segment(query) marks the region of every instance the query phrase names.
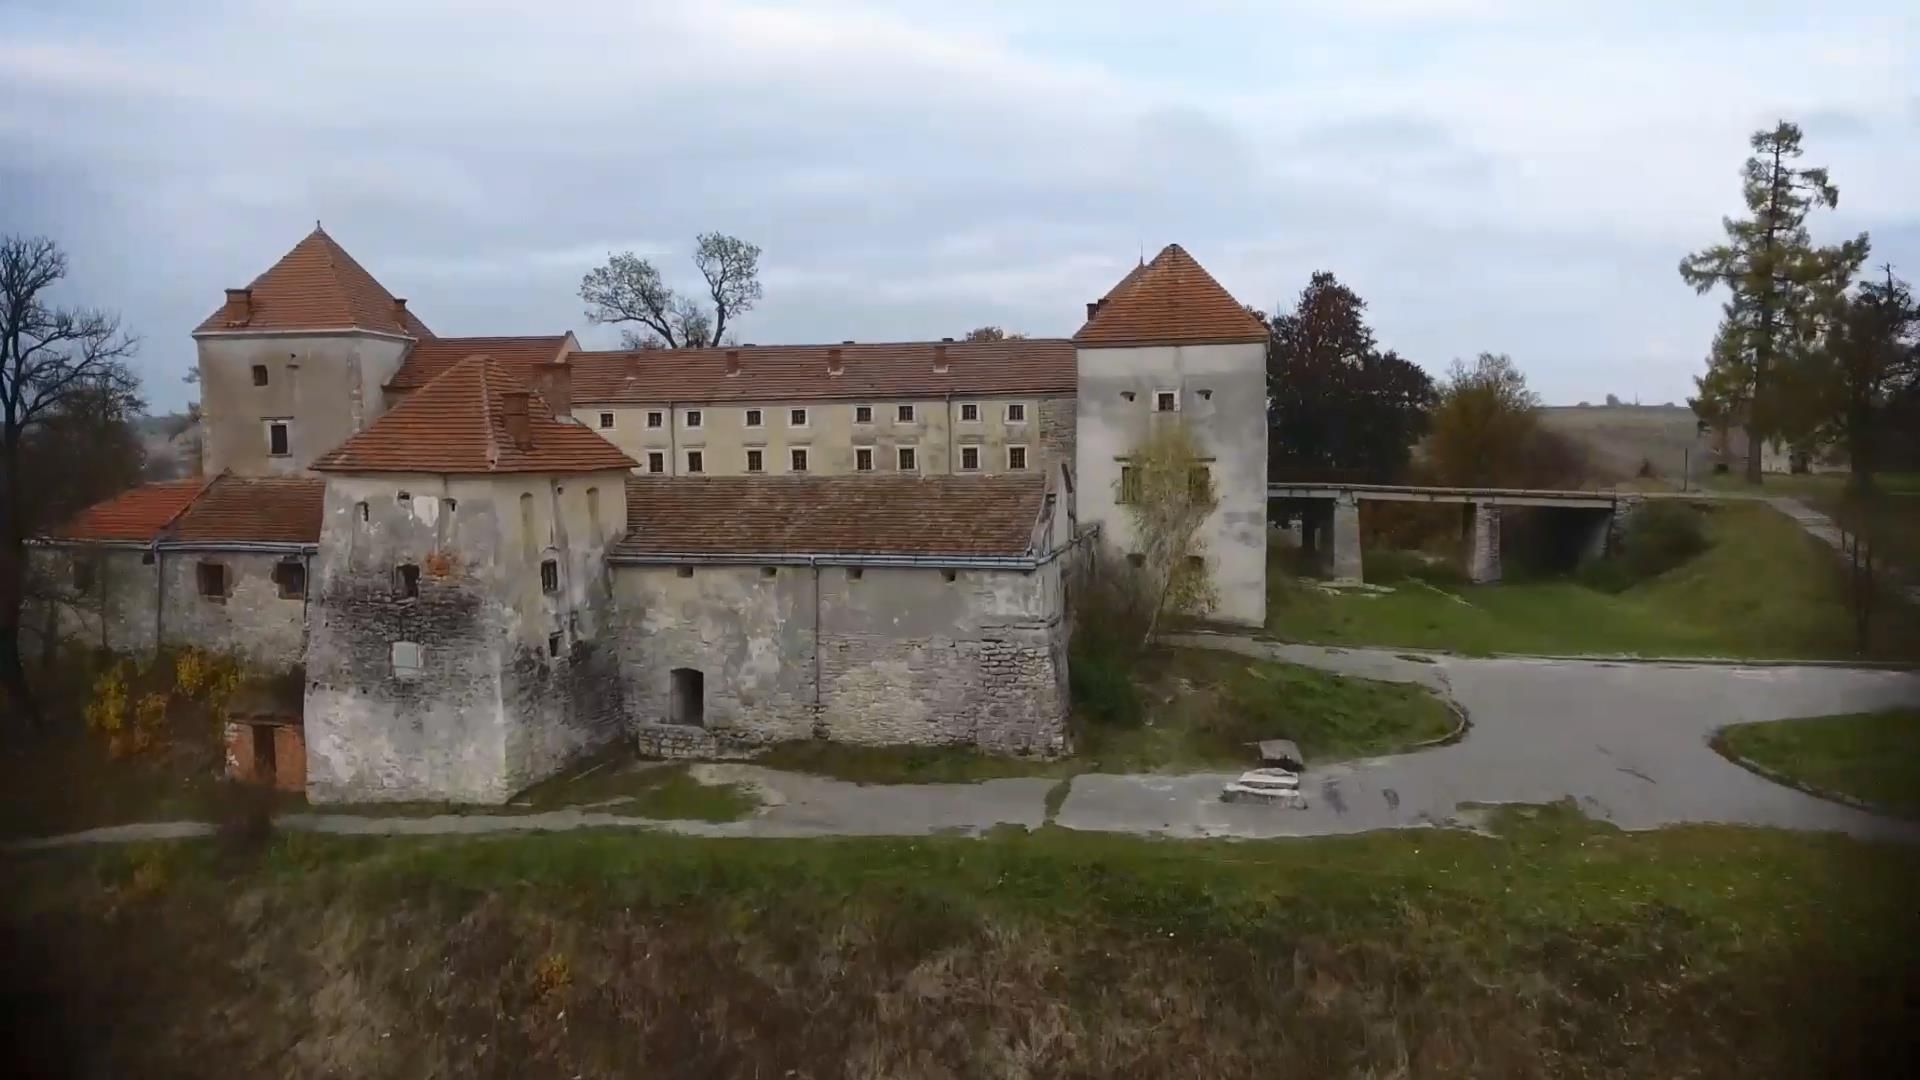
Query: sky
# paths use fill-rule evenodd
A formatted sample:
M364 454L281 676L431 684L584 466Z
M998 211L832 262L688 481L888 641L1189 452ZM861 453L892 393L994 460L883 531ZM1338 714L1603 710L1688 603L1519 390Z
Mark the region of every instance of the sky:
M1807 129L1805 163L1829 166L1842 198L1813 221L1817 239L1871 233L1874 257L1920 281L1920 8L1893 0L1556 3L1552 0L821 2L706 0L228 0L224 3L0 0L0 232L50 235L68 251L73 271L56 300L115 309L144 342L137 362L156 410L184 405L193 326L309 231L316 220L441 335L575 331L589 347L612 347L618 333L585 320L578 279L615 250L650 256L675 285L698 281L688 257L696 232L722 230L761 245L765 300L736 324L743 343L929 339L990 323L1034 335L1071 335L1093 300L1140 258L1178 241L1242 301L1268 311L1291 306L1313 270L1329 269L1366 299L1379 341L1441 376L1454 358L1508 352L1546 402L1684 399L1718 320L1719 298L1696 296L1675 272L1683 254L1719 239L1721 216L1739 210L1739 171L1751 132L1786 117Z

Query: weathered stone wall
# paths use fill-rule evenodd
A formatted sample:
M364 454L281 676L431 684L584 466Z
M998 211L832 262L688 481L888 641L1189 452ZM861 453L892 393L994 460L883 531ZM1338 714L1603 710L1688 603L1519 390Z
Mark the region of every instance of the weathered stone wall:
M604 548L626 517L620 473L579 477L454 478L398 475L330 477L315 585L306 706L309 796L316 801L436 799L497 803L619 735L623 713L612 649L598 637L609 622ZM419 567L417 597L405 597L396 586L395 569L403 563ZM396 670L394 643L419 646L419 670ZM555 559L560 579L554 593L543 589L540 563Z
M1005 752L1055 753L1065 748L1068 699L1065 618L1060 566L1056 561L1031 572L959 569L949 581L939 568L774 567L695 566L688 577L672 566L620 566L615 571L621 614L628 627L619 637L629 713L643 748L655 753L732 753L753 745L818 736L854 743L967 744ZM669 724L671 671L687 667L704 673L704 730Z
M156 566L145 562L147 551L79 545L31 547L28 558L36 592L53 592L59 599L31 603L22 611L23 632L32 638L22 649L37 652L51 644L44 637L51 628L53 642L65 640L91 647L131 653L150 653L155 645ZM74 561L88 561L93 567L92 586L83 592L74 588Z
M1077 412L1076 399L1068 394L1042 398L1038 405L1040 459L1049 470L1056 470L1061 463L1071 468L1074 464Z
M210 476L229 469L238 475L300 474L317 458L365 427L385 409L384 385L397 370L410 342L398 336L349 331L294 335L219 333L197 337L204 438L204 471ZM266 424L274 419L290 420L288 454L271 456ZM267 384L257 386L252 369L257 365L266 369Z

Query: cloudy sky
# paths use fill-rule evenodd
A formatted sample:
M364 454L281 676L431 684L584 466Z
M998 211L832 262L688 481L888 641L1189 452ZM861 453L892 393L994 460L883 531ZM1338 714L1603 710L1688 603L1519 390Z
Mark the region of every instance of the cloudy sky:
M738 326L744 342L931 338L991 322L1037 335L1062 335L1139 254L1178 240L1242 300L1269 310L1290 303L1313 269L1330 268L1367 298L1380 339L1435 372L1482 349L1512 353L1548 401L1683 398L1717 319L1717 301L1695 296L1674 273L1682 253L1717 238L1719 216L1735 209L1747 134L1784 116L1808 128L1808 162L1829 165L1843 196L1818 233L1872 232L1876 254L1920 280L1920 18L1908 0L1555 3L1550 0L1048 0L902 2L239 0L217 3L0 0L0 231L49 233L70 251L74 269L66 299L118 308L146 341L140 360L156 407L184 402L193 325L301 237L316 219L442 334L578 331L590 345L615 339L582 319L578 277L612 250L640 251L681 277L694 233L719 228L761 244L766 300Z

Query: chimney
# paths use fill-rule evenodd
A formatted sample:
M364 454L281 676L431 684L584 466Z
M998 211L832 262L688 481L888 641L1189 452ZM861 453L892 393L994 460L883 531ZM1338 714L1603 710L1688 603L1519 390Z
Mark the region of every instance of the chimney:
M406 302L406 298L396 296L393 300L393 315L397 324L404 330L408 325Z
M831 376L837 376L843 373L843 366L842 349L838 347L830 347L827 352L827 373Z
M733 377L738 375L741 369L739 349L728 349L726 353L726 365L725 372L728 377Z
M940 340L944 343L950 343L954 342L954 338L950 336L946 336Z
M522 389L502 391L503 418L507 432L515 447L523 451L531 449L533 445L529 416L529 391Z
M533 389L539 393L547 408L548 415L564 422L571 422L571 362L563 359L534 367L532 374Z
M228 325L241 326L248 324L251 317L251 287L245 288L230 288L226 290L227 306L229 312Z
M1086 313L1086 318L1089 322L1095 317L1101 305L1101 301L1091 301L1086 303L1085 307Z
M947 346L942 343L934 345L933 372L938 373L946 373L948 369Z
M850 345L855 344L855 341L852 339L846 339L840 344L845 345Z

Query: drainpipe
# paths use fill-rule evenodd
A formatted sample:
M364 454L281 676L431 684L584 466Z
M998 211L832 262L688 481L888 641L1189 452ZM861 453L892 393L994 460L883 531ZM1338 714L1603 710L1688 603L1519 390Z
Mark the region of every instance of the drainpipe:
M161 648L164 630L163 616L165 592L164 555L160 550L157 538L149 545L154 558L155 610L154 628L155 632L154 649L156 656Z
M950 389L945 395L947 448L946 473L950 475L958 472L954 459L954 436L953 395Z
M821 619L820 586L820 567L817 557L809 557L812 572L813 628L813 724L816 737L824 736L824 719L821 706L821 676L822 670L820 633Z
M679 468L677 452L677 410L674 402L670 399L667 403L665 420L669 436L668 466L667 475L672 476L679 476Z

